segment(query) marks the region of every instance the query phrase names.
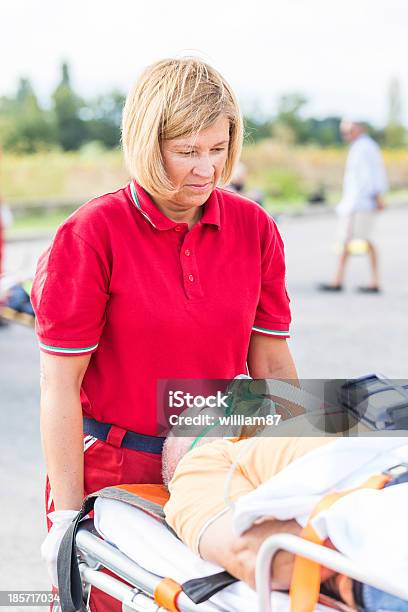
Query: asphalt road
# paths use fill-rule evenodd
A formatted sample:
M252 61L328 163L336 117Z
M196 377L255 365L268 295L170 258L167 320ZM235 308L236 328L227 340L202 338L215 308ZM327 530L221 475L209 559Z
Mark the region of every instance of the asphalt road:
M381 295L362 295L355 293L354 287L367 281L367 261L361 256L352 259L347 280L347 289L343 294L327 295L315 291L318 281L330 280L336 259L332 249L335 221L333 217L325 215L280 220L280 228L285 240L288 274L288 287L292 300L293 319L291 347L301 378L341 378L379 371L391 378L407 378L408 350L408 251L407 246L408 208L387 211L378 219L377 240L381 255L381 267L384 291ZM47 577L39 555L39 546L45 534L43 511L44 467L40 449L39 430L38 353L33 330L15 325L0 329L0 426L3 433L0 461L0 500L1 514L0 533L2 564L0 576L0 590L48 589ZM7 270L31 273L36 261L46 242L10 243L7 249Z

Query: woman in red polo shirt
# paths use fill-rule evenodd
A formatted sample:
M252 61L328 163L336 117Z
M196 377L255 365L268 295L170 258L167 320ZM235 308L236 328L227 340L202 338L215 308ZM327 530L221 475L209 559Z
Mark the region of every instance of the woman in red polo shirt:
M47 468L46 505L50 531L42 548L54 585L56 581L55 561L60 539L85 496L102 487L125 482L161 483L161 438L157 438L156 384L161 378L230 379L247 370L254 378L277 377L296 379L296 372L286 341L290 321L282 240L273 221L259 205L217 186L228 182L242 146L242 121L234 93L218 72L198 59L163 60L146 69L127 98L123 118L123 148L131 180L127 186L86 203L60 227L49 249L40 258L32 293L41 352L41 430ZM113 600L95 590L91 596L91 610L114 609Z

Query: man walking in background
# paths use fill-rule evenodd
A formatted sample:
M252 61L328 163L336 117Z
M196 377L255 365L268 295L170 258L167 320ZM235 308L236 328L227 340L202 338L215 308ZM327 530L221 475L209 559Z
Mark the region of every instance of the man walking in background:
M342 198L337 208L337 212L339 216L339 237L342 247L333 284L320 284L319 289L323 291L339 291L343 290L343 284L346 262L352 251L350 247L357 241L362 243L369 257L371 278L369 284L365 286L358 287L358 291L364 293L378 293L380 290L378 272L378 257L376 249L371 240L371 236L375 219L375 213L384 209L384 203L383 196L387 189L387 180L384 165L379 147L375 142L365 131L363 125L355 121L343 120L339 126L344 140L351 144L347 159L343 183L343 191Z

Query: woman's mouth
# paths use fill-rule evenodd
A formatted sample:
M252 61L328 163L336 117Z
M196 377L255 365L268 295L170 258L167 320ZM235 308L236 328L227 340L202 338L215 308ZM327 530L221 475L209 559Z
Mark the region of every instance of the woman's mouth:
M187 187L196 191L204 191L208 189L210 187L211 183L212 182L206 182L208 183L200 184L191 184L187 185Z

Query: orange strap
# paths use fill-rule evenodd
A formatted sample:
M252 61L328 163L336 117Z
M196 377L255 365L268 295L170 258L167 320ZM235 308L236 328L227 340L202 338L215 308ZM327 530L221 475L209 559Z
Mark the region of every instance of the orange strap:
M319 597L321 577L321 567L318 563L306 558L297 555L295 559L290 591L291 612L313 612ZM391 477L385 474L381 474L371 477L360 486L340 492L336 492L330 493L323 497L313 510L306 525L301 532L301 537L313 543L322 545L323 542L311 525L311 520L321 511L329 508L338 500L344 496L363 488L382 489L386 483L390 481Z
M157 604L162 607L172 612L179 612L179 609L177 605L177 599L179 595L183 588L176 582L170 578L163 578L157 586L154 592L154 599Z
M139 496L145 499L157 504L162 507L165 505L169 498L169 494L168 490L164 485L156 484L123 484L121 485L116 485L117 488L123 489L129 492Z

